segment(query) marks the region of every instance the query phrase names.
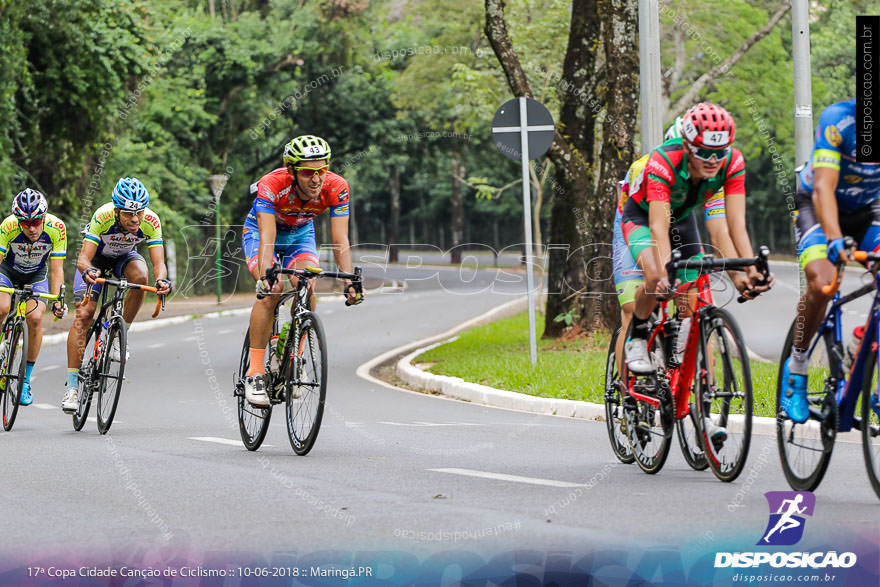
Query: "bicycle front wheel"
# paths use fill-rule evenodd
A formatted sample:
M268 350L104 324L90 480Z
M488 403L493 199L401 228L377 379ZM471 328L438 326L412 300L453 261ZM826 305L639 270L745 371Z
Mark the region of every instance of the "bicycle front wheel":
M287 363L285 388L287 425L290 444L297 455L305 455L312 449L320 429L326 394L327 366L327 353L324 333L317 315L311 312L305 312L298 317L299 323L296 340L287 342Z
M606 423L610 444L615 455L623 464L631 464L635 460L627 438L623 404L623 395L619 386L618 359L616 353L616 346L618 338L621 334L619 328L612 336L607 355L604 385L604 399Z
M863 381L862 394L861 428L865 461L868 476L874 491L880 498L880 375L876 353L870 353L866 362Z
M75 431L80 431L86 422L91 405L92 395L96 387L96 374L98 362L98 351L97 342L101 330L95 326L88 330L78 377L78 394L79 402L77 410L72 415L73 426Z
M809 359L807 395L811 416L803 423L794 423L780 406L783 368L790 355L796 324L796 319L790 328L781 357L777 379L776 402L776 413L777 443L784 474L792 489L800 491L811 491L819 485L829 464L838 427L838 410L836 402L836 389L837 381L832 368L832 342L827 338L816 345ZM814 347L812 340L808 348Z
M0 378L0 384L3 388L3 429L9 432L12 428L18 411L26 370L26 358L28 339L28 333L22 322L16 320L9 334L4 342L6 346L6 356L3 361L2 370L3 374Z
M124 380L124 373L127 356L127 338L125 328L121 320L112 322L107 332L101 355L98 361L100 372L98 376L98 393L97 412L98 429L100 434L106 434L110 428L117 409L119 398Z
M248 330L245 336L238 371L235 376L235 394L237 398L240 435L245 446L250 451L256 451L261 445L267 433L272 411L270 406L263 408L253 406L245 399L244 380L250 367L250 339Z
M693 469L699 471L705 470L709 465L704 451L702 447L701 436L697 423L696 403L692 400L689 404L689 411L685 417L676 420L676 431L682 453L687 464Z
M751 439L753 400L752 382L748 352L737 324L728 312L720 308L713 308L702 317L704 334L700 342L699 360L704 372L697 382L697 424L709 466L718 479L730 483L739 476L747 459Z

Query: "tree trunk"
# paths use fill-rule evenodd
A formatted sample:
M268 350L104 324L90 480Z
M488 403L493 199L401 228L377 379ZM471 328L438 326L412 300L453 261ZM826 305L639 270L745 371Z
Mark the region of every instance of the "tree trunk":
M593 245L588 249L587 256L592 261L587 265L588 280L612 283L612 235L619 180L624 177L634 157L634 129L638 128L637 123L639 99L639 65L636 34L638 21L636 0L599 0L600 11L603 16L605 62L607 79L616 81L606 89L605 101L606 107L603 128L601 165L598 191L591 207L598 214L592 226ZM600 294L590 301L590 314L581 313L581 321L589 324L589 329L603 326L610 329L617 325L619 309L615 296Z
M208 0L209 14L209 15L212 20L215 19L216 14L215 13L215 0Z
M398 261L399 249L400 198L400 167L395 167L393 171L389 182L390 186L390 208L389 231L389 262L395 263Z
M453 152L451 164L452 181L451 204L451 256L450 263L454 265L460 264L462 255L461 246L463 239L464 216L463 211L462 183L459 178L464 177L465 170L464 166L460 161L460 157L457 152Z

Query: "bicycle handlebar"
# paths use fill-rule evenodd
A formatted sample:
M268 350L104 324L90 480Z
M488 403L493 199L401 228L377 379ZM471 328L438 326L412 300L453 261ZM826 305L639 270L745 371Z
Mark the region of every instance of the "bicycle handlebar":
M276 283L279 275L292 275L299 278L309 279L319 277L325 277L351 280L351 285L355 288L356 294L362 297L363 288L362 283L362 268L357 266L353 267L353 273L341 272L333 272L325 271L320 268L309 266L303 269L291 268L282 268L279 263L274 263L272 266L266 269L265 278L269 281L270 287ZM346 299L345 306L354 305ZM265 297L258 294L256 298L261 299Z
M758 285L766 284L769 277L769 269L768 260L770 251L768 247L760 246L758 255L753 258L716 258L709 256L699 259L690 259L682 260L680 250L672 251L672 260L666 264L666 271L670 284L674 283L677 270L682 269L697 269L701 274L727 270L743 270L753 265L763 276L763 280ZM740 295L737 302L741 303L753 299L760 294L756 294L749 298Z
M158 288L151 286L133 283L126 280L116 280L97 277L94 283L112 285L120 289L137 289L158 294ZM156 307L151 316L155 319L165 307L165 295L158 295ZM85 296L86 300L90 296L93 284L89 284Z
M22 289L12 288L4 286L0 286L0 292L7 293L11 295L15 294L20 297L33 298L40 298L54 301L63 300L65 293L65 285L62 284L59 294L47 294L33 291L33 289L26 286Z
M832 296L837 293L841 285L845 266L846 266L846 258L840 257L835 267L835 276L831 284L822 287L822 293L828 296ZM875 262L880 260L880 254L872 252L860 251L855 251L852 256L853 260L863 263L869 261ZM855 241L850 237L845 237L844 247L848 249L856 245Z

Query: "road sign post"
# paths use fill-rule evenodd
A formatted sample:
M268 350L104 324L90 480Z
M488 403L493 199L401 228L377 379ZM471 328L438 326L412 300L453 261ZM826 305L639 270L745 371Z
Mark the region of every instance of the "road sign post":
M496 112L492 124L493 139L501 153L513 160L521 161L522 175L526 261L530 355L531 364L535 366L537 358L535 314L535 294L533 270L534 257L533 252L532 218L529 173L529 161L543 155L549 148L553 141L555 134L554 122L551 114L543 104L530 98L520 97L506 101Z
M221 275L222 271L221 256L220 211L220 198L228 179L228 175L210 175L208 179L209 186L215 198L215 229L216 251L216 289L217 303L221 303L222 293L222 286Z

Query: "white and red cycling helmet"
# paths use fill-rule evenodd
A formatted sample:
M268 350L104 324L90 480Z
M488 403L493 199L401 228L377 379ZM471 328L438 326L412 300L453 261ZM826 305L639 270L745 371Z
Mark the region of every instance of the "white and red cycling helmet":
M689 109L683 117L681 132L686 142L696 148L718 150L727 149L735 139L735 124L731 115L723 107L710 103L702 102Z

